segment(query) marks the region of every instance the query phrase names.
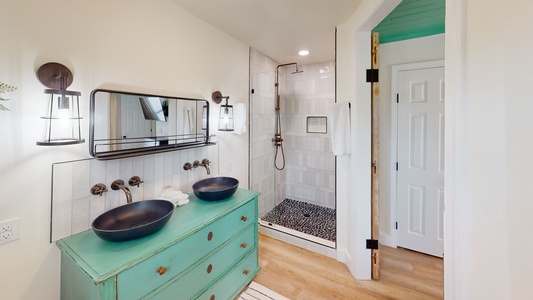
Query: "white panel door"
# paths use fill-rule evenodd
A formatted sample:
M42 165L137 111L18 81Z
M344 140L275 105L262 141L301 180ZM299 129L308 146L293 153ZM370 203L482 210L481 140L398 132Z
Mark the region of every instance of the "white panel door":
M155 136L154 127L155 129L155 121L145 120L138 97L127 96L123 96L121 100L121 107L120 112L121 123L120 138L137 138L136 143L130 142L122 145L122 149L136 148L144 146L145 142L142 138L147 138ZM147 144L150 146L155 146L155 140L153 140L151 144Z
M436 256L443 257L444 168L444 67L436 67L423 69L399 71L398 82L399 100L397 109L398 147L397 206L397 245L406 248Z

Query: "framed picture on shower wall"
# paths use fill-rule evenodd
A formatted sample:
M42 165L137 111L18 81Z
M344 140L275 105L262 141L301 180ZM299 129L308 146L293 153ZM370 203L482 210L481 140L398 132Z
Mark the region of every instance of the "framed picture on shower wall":
M307 130L306 129L307 133L315 133L326 134L327 132L327 116L307 116L306 126Z

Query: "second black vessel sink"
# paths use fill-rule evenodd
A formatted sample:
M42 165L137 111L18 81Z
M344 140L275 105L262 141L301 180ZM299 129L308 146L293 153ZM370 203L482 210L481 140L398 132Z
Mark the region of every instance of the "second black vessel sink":
M237 189L239 182L237 179L230 177L214 177L201 180L193 184L193 191L196 196L201 199L209 201L215 201L224 199L229 197L233 195Z

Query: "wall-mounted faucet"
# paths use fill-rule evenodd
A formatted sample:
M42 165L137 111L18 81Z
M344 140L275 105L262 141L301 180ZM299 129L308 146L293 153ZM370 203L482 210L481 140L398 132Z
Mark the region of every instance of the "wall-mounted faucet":
M131 192L127 186L126 188L124 181L120 179L113 181L112 185L111 183L111 188L114 190L119 190L119 189L125 192L126 196L126 199L127 203L132 203L132 196Z
M210 175L210 170L209 165L210 161L206 158L204 158L201 162L197 160L195 160L192 164L188 162L187 162L183 165L183 169L186 170L192 170L193 168L197 168L198 166L202 166L206 168L207 175Z
M199 165L200 166L204 166L206 169L207 175L210 175L210 170L209 165L210 161L206 158L204 158ZM196 160L195 162L197 162Z

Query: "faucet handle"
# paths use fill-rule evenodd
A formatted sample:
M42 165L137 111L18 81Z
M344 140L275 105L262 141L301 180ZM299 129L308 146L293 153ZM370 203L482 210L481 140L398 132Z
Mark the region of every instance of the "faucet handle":
M201 164L204 165L209 165L210 161L206 158L204 158L203 160L202 158Z
M90 191L92 195L97 195L102 196L103 193L108 191L108 190L105 184L101 183L98 183L93 186Z
M135 186L139 187L141 183L144 183L139 176L132 176L128 182L130 186Z
M113 181L111 185L111 188L114 190L118 190L121 188L118 186L124 186L124 181L120 179L116 179L118 180Z

